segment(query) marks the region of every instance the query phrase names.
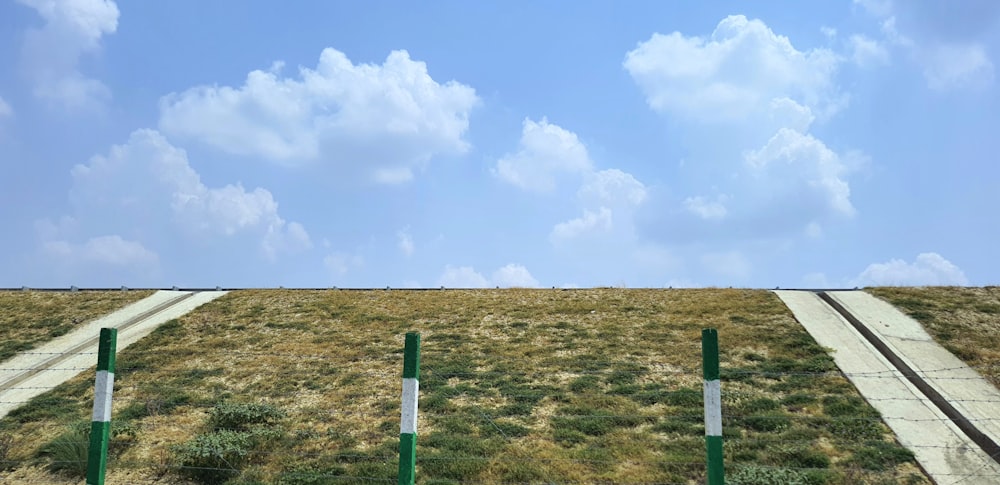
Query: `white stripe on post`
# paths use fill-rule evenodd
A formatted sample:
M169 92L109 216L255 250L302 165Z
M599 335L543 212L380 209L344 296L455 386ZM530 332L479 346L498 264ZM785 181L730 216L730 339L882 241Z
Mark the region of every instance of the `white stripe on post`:
M114 380L114 373L102 370L97 372L95 383L95 396L92 419L93 422L110 422L112 411L112 399Z
M412 378L403 378L401 423L400 434L416 434L417 430L418 400L419 383L418 379Z
M720 380L712 380L710 381L704 381L704 393L705 431L706 436L722 436L721 403L721 387Z

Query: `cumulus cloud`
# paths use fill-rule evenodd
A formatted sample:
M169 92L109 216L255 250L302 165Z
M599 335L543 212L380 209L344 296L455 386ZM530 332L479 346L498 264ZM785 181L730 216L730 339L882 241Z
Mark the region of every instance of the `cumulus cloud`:
M559 244L579 237L586 234L596 232L606 232L610 231L613 225L612 216L612 211L606 207L602 207L595 211L591 211L585 209L582 216L568 221L556 224L553 228L550 234L550 241L555 244Z
M492 276L492 282L496 285L502 287L518 287L527 288L538 287L539 283L523 265L515 264L511 263L504 266L495 271Z
M496 286L505 287L539 287L538 282L523 265L511 263L496 270L489 279L469 266L457 266L447 265L438 280L438 285L447 288L484 288Z
M838 155L827 147L823 142L808 134L804 134L794 130L783 128L769 140L767 144L759 150L746 152L745 159L749 166L759 173L773 170L781 174L770 178L774 181L785 179L784 188L790 192L797 192L804 187L823 198L828 209L836 213L849 216L853 215L855 210L850 200L850 188L842 176L847 172L847 168Z
M171 136L201 142L228 153L262 158L285 165L316 163L330 164L343 172L359 172L378 183L395 184L411 180L414 171L436 156L462 154L470 148L464 137L468 128L470 111L480 102L473 89L455 81L440 83L430 76L425 63L412 60L406 51L392 51L382 64L355 64L342 52L329 48L323 50L316 69L301 67L297 77L282 76L280 62L267 71L250 71L243 86L202 86L166 96L160 102L160 129Z
M704 219L712 220L713 219L723 219L728 212L725 206L728 197L724 195L719 195L714 200L703 196L689 197L684 201L685 208L690 212Z
M585 202L611 206L637 206L643 203L647 196L647 188L631 174L617 169L608 169L593 172L588 174L578 193L581 199Z
M73 110L93 110L101 108L111 96L110 90L100 81L87 77L79 71L80 58L86 54L93 54L99 51L102 37L114 33L117 29L119 13L116 3L110 0L17 0L22 4L34 9L45 20L42 27L27 30L22 50L22 65L26 74L32 82L36 96L51 103Z
M887 262L870 264L854 281L855 286L911 286L968 285L969 281L962 270L939 254L931 252L919 254L911 264L899 259L893 259Z
M543 193L554 192L561 183L578 183L577 196L583 212L582 216L555 224L549 235L550 243L559 244L590 234L611 232L614 227L611 214L617 214L622 221L629 220L635 209L644 203L647 197L647 187L630 173L617 169L598 170L589 155L585 145L574 132L552 123L543 117L539 123L525 118L522 127L522 133L518 150L499 159L492 171L494 175L506 182L528 191ZM622 224L619 232L629 230L632 224Z
M940 91L960 89L983 89L995 81L995 67L987 49L988 42L986 33L993 29L1000 17L1000 3L986 0L940 4L936 2L895 2L888 0L855 0L871 14L881 20L881 30L888 42L904 51L913 62L920 66L928 87Z
M518 152L506 155L497 161L493 173L502 180L526 190L540 192L549 192L555 189L557 177L564 174L578 175L590 172L593 165L585 147L576 134L550 122L543 117L541 121L536 122L526 118L523 123Z
M438 280L438 285L448 288L485 288L490 286L489 281L472 267L468 266L464 266L456 267L451 265L447 265Z
M57 223L42 223L40 235L50 241L59 241L71 234L85 232L130 233L127 239L167 245L179 235L186 235L196 241L222 238L249 237L256 240L260 251L272 260L278 253L295 252L312 246L309 235L301 224L284 220L278 213L278 204L268 190L261 188L248 190L238 183L214 188L206 186L190 165L185 151L172 145L158 132L151 130L136 130L126 144L113 146L108 154L94 156L88 163L76 165L72 170L72 187L70 196L75 215Z
M108 235L91 238L81 244L74 244L63 240L44 241L42 249L45 254L60 259L60 264L79 264L96 263L103 266L117 266L138 267L146 269L154 268L158 265L159 259L156 253L144 247L141 243L124 239L118 235Z
M815 49L803 52L794 48L788 38L775 33L761 21L736 15L723 19L708 38L686 36L677 31L667 35L657 33L626 55L624 66L645 95L649 106L654 110L700 121L743 121L766 106L775 98L787 97L809 107L828 104L834 88L831 78L838 66L837 56L829 49Z
M937 43L922 50L918 55L923 67L923 73L930 88L937 90L946 90L956 88L982 88L992 83L994 79L994 67L983 45L977 44L967 44Z
M824 121L846 106L848 98L834 80L843 58L827 48L798 49L790 39L771 30L764 22L738 15L723 18L708 37L680 33L656 34L625 55L624 65L652 109L682 123L694 156L678 169L675 188L658 187L640 212L638 229L645 235L674 242L691 242L709 239L771 238L797 236L808 223L823 224L854 213L848 178L854 161L866 158L857 152L840 153L809 132L817 119ZM858 57L872 63L879 57L877 46L858 41ZM829 28L826 32L830 39L837 34Z
M889 63L889 53L887 48L878 41L863 35L857 34L849 37L849 46L851 53L851 57L854 63L862 67L869 67Z

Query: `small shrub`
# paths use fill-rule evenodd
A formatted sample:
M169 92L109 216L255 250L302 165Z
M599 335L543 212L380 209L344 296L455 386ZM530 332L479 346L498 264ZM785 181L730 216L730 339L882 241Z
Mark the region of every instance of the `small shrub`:
M70 426L69 429L42 447L41 454L49 459L49 468L53 471L62 472L75 477L86 477L90 431L90 423L81 422Z
M735 472L731 475L727 481L734 485L809 485L806 474L800 471L786 468L774 467L767 467L752 465L742 466Z
M914 454L909 450L895 443L890 442L876 441L868 444L864 447L854 452L849 462L867 470L883 471L896 466L896 465L914 460Z
M703 391L690 388L682 388L677 390L666 393L663 400L669 405L683 407L700 407L703 403Z
M830 460L827 455L815 449L801 446L782 446L777 452L781 464L793 468L814 468L821 469L830 467Z
M285 413L276 407L266 404L238 403L219 403L211 410L209 418L210 431L196 436L191 440L174 448L175 461L181 466L181 473L198 482L209 484L219 483L240 476L242 469L251 462L252 455L256 451L274 446L283 438L284 432L275 422L284 417Z
M253 442L249 432L241 431L222 430L200 435L174 449L183 473L196 481L209 484L220 483L239 474L242 467L246 465L253 447Z
M788 406L799 406L809 404L816 402L817 399L815 395L804 393L795 393L789 395L785 397L781 400L781 404Z
M569 383L569 389L574 392L581 393L590 390L595 390L600 387L598 376L590 375L586 375L577 378Z
M783 430L791 425L791 421L789 417L779 413L772 412L759 415L744 417L738 421L746 428L754 431L767 432L773 432Z
M285 416L284 412L271 405L263 403L220 403L213 408L210 414L210 419L212 427L217 430L245 430L255 425L265 425L272 424Z
M779 409L779 403L772 399L764 397L750 400L739 405L738 410L739 413L757 413Z

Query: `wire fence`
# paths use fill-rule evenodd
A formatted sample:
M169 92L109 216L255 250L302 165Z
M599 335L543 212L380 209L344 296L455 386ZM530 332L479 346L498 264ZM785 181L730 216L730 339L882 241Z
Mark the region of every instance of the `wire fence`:
M258 351L226 351L230 366L202 365L199 351L170 354L178 363L169 371L153 368L147 362L164 358L164 352L126 351L119 356L115 382L108 483L150 483L167 479L182 483L395 483L399 456L401 358L398 351L376 348L356 359L335 354ZM577 356L543 355L530 359L456 354L436 348L422 356L417 464L420 483L692 483L702 480L706 472L701 367L639 360L630 357L580 360ZM927 482L912 456L923 448L966 453L964 445L947 442L936 445L898 445L884 422L894 420L913 423L948 422L948 418L915 418L908 414L880 415L870 404L877 401L928 402L922 397L861 398L847 379L898 379L906 377L898 370L844 374L833 369L781 370L722 366L722 404L727 476L730 483L802 483ZM0 389L0 404L14 408L0 423L0 483L75 483L86 461L94 366L5 367L0 363L0 378L33 371L41 378L61 370L82 373L61 385L27 381ZM982 468L965 474L943 475L957 482L1000 480L987 462ZM917 370L919 378L966 380L970 377L950 375L961 368ZM22 352L18 356L86 355L96 360L96 352L69 354ZM966 399L953 403L1000 405L999 399ZM246 374L241 367L262 360L274 363ZM999 415L966 420L979 423L1000 421ZM36 397L16 398L26 392Z

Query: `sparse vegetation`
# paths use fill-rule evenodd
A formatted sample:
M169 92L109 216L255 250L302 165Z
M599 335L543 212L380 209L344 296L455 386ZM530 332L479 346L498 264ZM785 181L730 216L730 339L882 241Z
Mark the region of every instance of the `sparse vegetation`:
M46 341L69 332L77 325L90 321L150 295L152 291L50 292L28 291L0 291L0 333L3 337L0 341L0 362L9 359L17 353L29 350Z
M773 293L747 290L593 290L362 291L236 291L154 331L149 337L119 353L114 417L133 423L140 432L111 464L109 483L150 481L157 477L206 482L308 484L361 480L393 480L396 476L403 335L417 329L423 337L417 476L425 483L484 482L694 482L705 473L699 331L705 327L719 328L722 367L724 434L731 473L746 483L829 483L896 482L915 475L917 483L928 483L910 457L899 453L888 429ZM0 431L16 437L20 449L12 453L23 477L30 477L31 455L89 411L92 375L84 375L38 398L57 412L33 404L0 421ZM891 458L881 470L870 466L879 456ZM208 478L190 473L195 467L219 474Z
M892 304L922 324L934 339L960 359L975 369L995 386L1000 387L1000 286L979 288L959 287L886 287L866 288L867 292Z

